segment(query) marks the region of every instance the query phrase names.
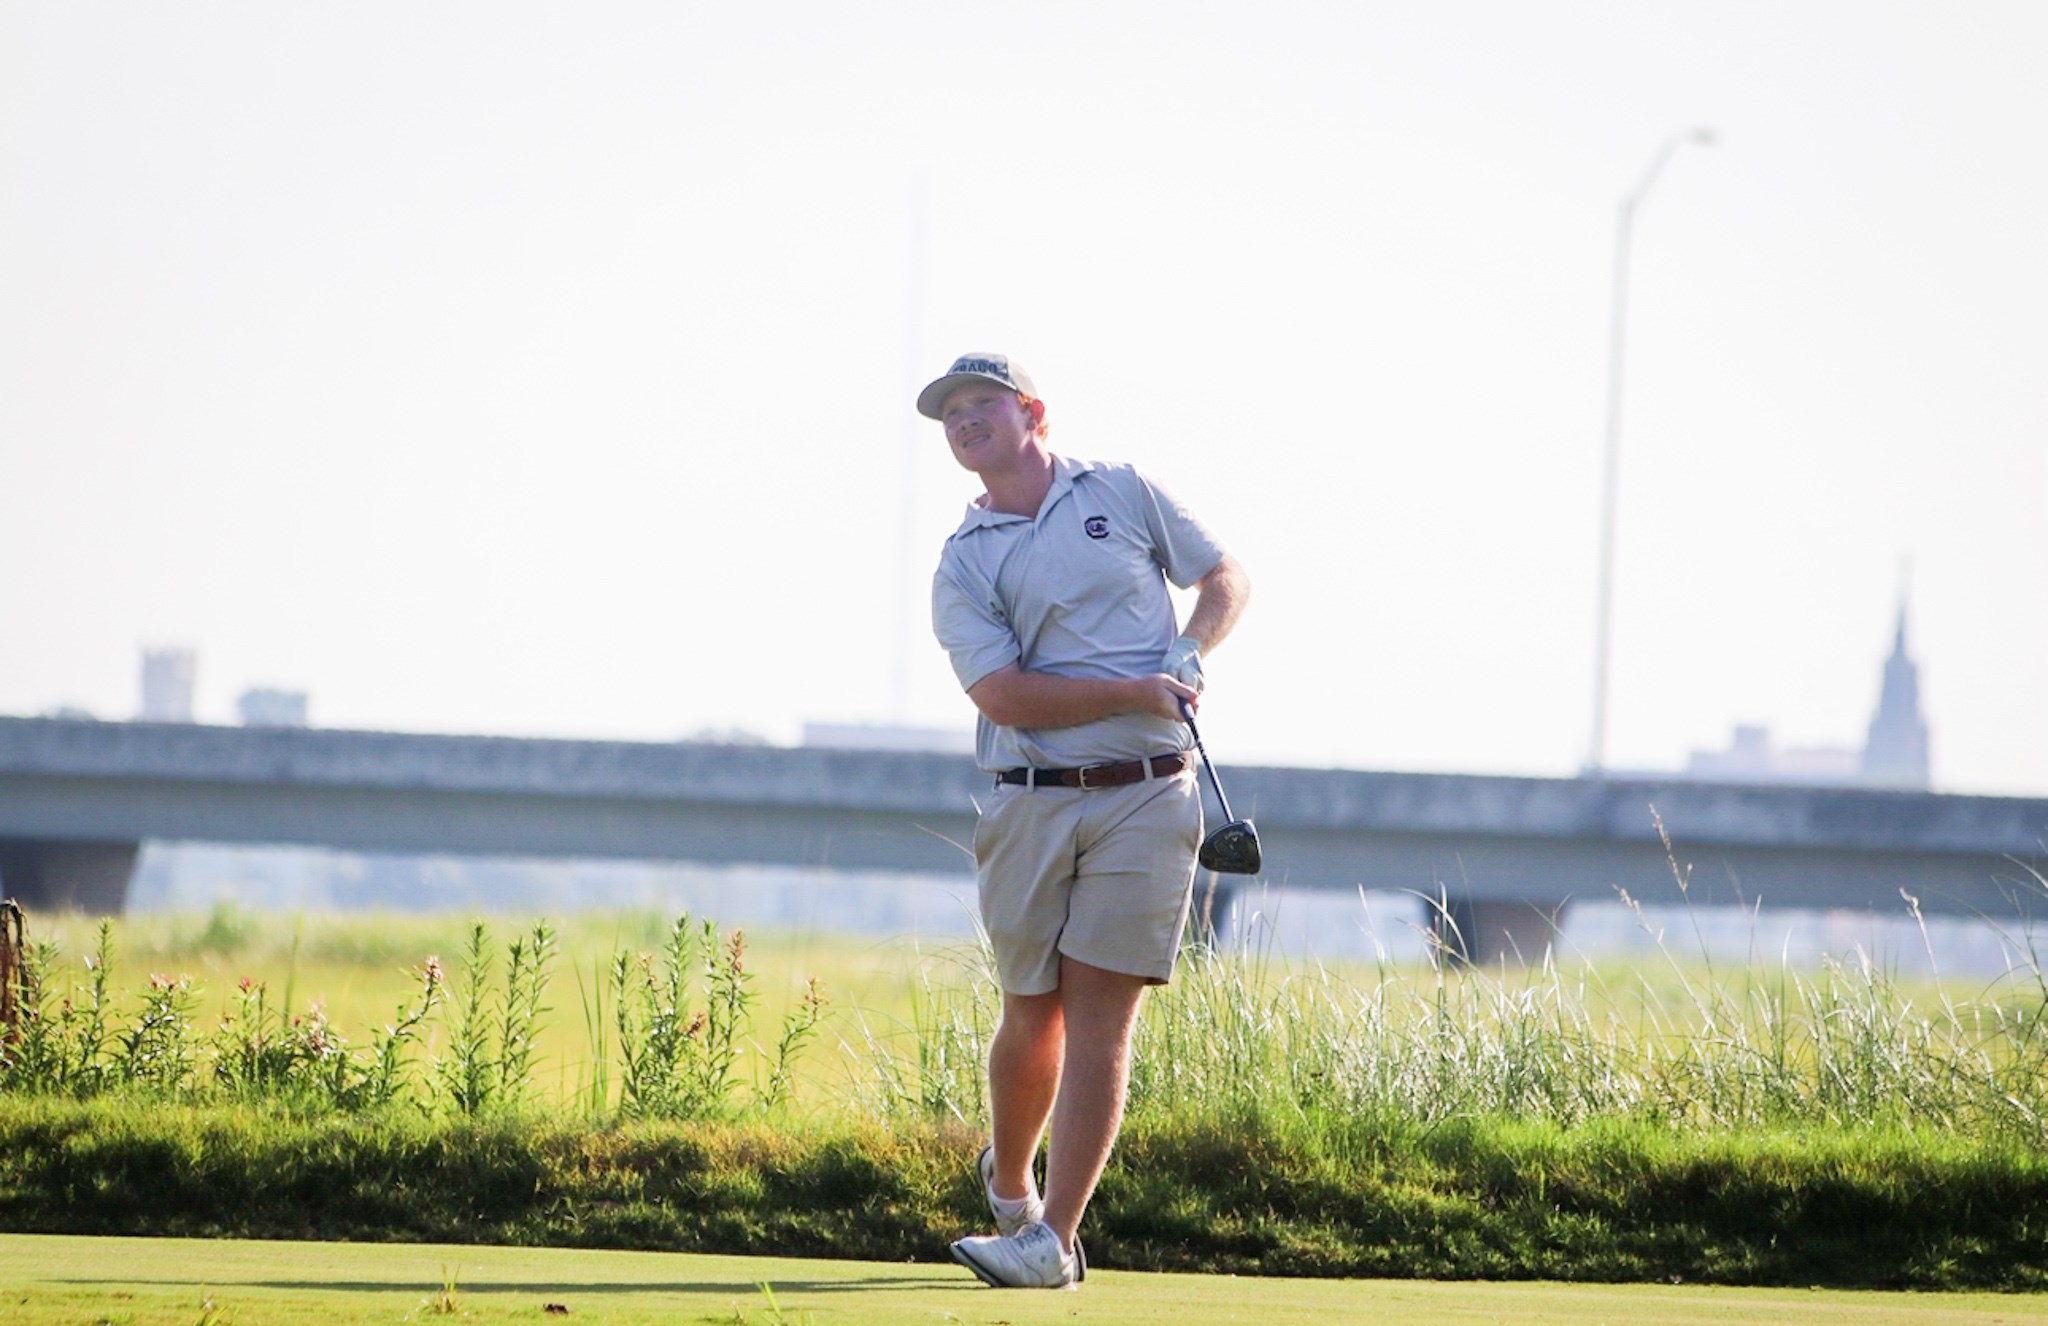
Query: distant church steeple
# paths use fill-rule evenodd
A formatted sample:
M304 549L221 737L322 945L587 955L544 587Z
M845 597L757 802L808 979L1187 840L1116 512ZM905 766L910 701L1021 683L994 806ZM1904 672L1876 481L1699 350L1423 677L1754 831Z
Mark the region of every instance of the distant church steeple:
M1917 666L1908 654L1906 639L1906 603L1901 599L1893 651L1884 666L1881 692L1861 757L1859 783L1890 788L1925 790L1929 787L1929 748L1927 727L1920 708Z

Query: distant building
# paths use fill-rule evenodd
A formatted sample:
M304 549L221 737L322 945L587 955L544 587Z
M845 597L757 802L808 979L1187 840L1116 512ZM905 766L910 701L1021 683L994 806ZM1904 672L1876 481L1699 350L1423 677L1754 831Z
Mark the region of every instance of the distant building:
M1703 781L1754 783L1825 785L1850 785L1858 782L1859 754L1852 749L1827 747L1775 749L1768 728L1757 725L1736 725L1726 750L1694 750L1688 757L1685 776Z
M245 690L236 703L242 725L253 727L283 727L302 728L308 726L308 697L305 692L262 687Z
M1878 702L1862 751L1838 747L1774 748L1768 728L1757 725L1737 725L1726 750L1696 750L1689 755L1684 775L1702 781L1875 787L1924 791L1930 786L1928 729L1920 709L1917 666L1906 651L1906 608L1901 604L1892 653L1884 665Z
M685 744L764 747L773 744L765 736L748 729L735 727L731 728L705 727L679 739Z
M922 752L948 754L972 755L976 749L973 730L872 724L805 723L802 733L802 744L807 747Z
M1869 727L1859 769L1859 781L1867 785L1906 789L1925 790L1930 784L1929 735L1920 707L1917 666L1907 653L1906 608L1902 602L1899 610L1893 651L1885 663L1878 706Z
M188 648L144 649L142 660L140 720L150 722L189 723L194 721L193 700L196 681L196 652Z

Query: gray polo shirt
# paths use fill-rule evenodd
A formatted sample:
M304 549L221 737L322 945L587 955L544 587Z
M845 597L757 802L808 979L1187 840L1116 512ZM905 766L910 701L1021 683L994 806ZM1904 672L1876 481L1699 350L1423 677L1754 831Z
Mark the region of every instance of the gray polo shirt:
M1220 543L1182 506L1130 466L1054 457L1053 481L1035 519L970 506L962 526L946 541L933 585L933 624L964 690L1013 662L1025 671L1100 679L1155 673L1177 630L1165 580L1185 589L1213 570L1225 553ZM1144 714L1129 713L1066 728L1000 728L981 715L977 731L977 763L989 772L1016 767L1065 768L1132 759L1191 747L1185 724Z

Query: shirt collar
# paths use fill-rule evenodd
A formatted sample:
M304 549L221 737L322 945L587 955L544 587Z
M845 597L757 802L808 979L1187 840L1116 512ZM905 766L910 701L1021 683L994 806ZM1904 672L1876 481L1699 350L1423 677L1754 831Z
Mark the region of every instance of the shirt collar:
M1052 480L1035 519L1042 520L1072 488L1077 477L1093 471L1096 467L1092 462L1073 459L1054 452L1052 456ZM970 502L960 531L1007 524L1031 519L1014 514L996 511Z

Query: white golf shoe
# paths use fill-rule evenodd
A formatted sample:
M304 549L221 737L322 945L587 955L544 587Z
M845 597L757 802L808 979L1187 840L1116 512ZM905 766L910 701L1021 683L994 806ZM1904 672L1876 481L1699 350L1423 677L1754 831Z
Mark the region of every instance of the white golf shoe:
M1064 1253L1056 1233L1041 1220L1028 1225L1017 1234L961 1238L950 1246L953 1258L973 1271L984 1283L996 1287L1060 1289L1074 1287L1085 1273L1079 1255Z
M1044 1210L1042 1199L1034 1192L1030 1197L1016 1201L1000 1198L993 1192L993 1145L985 1145L978 1155L976 1165L998 1233L1005 1236L1014 1236L1026 1227L1043 1220Z

